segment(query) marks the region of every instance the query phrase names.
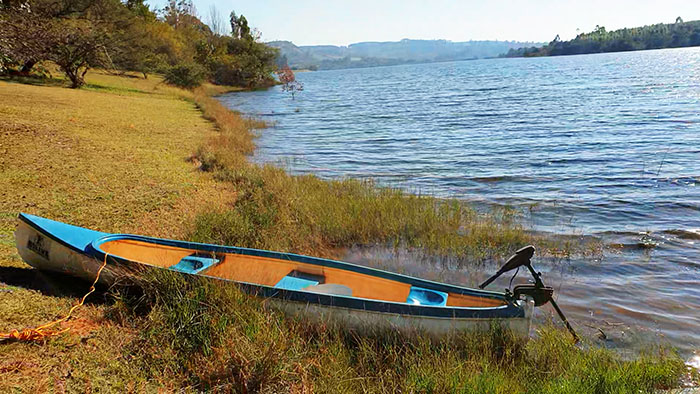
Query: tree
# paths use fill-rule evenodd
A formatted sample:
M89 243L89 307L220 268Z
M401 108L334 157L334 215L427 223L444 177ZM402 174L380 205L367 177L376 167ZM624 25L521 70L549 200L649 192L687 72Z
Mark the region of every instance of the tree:
M209 20L209 26L212 32L216 35L222 36L226 34L226 30L225 28L223 19L221 15L218 11L215 5L212 4L209 9L209 14L208 18Z
M285 66L277 70L277 74L279 79L282 84L283 91L290 92L293 100L295 99L295 93L298 92L303 91L303 83L296 81L294 72L290 69L288 65Z
M596 26L595 30L589 33L579 33L574 39L567 41L554 40L544 47L539 48L522 48L510 51L506 56L550 56L639 50L674 47L700 46L700 21L683 22L679 16L674 24L657 24L632 28L627 28L610 31L601 26Z
M236 11L231 11L230 16L231 36L235 38L240 38L240 28L238 24L238 18L235 12Z
M192 24L195 20L199 21L196 17L196 10L191 0L169 0L166 6L161 11L164 21L171 26L176 29Z
M74 87L82 87L87 70L97 66L105 67L115 72L138 71L146 77L148 72L172 73L174 80L182 76L213 77L215 83L254 87L272 84L277 50L259 42L259 33L249 27L245 17L231 13L232 35L226 35L226 25L216 8L210 8L209 27L198 18L192 0L169 0L164 8L155 12L150 10L145 0L0 0L0 72L19 70L27 74L37 62L53 61L59 65Z
M27 74L36 63L47 58L52 46L51 25L51 20L30 12L25 8L18 8L5 11L0 17L0 54L5 60L6 67L15 65L20 67L20 73Z
M137 41L141 40L142 33L133 29L134 22L141 20L142 25L148 17L148 8L139 0L131 0L124 4L117 0L74 0L66 1L44 0L27 0L16 4L0 13L0 36L2 40L0 51L16 65L22 74L28 74L36 63L46 60L59 59L65 66L64 70L75 88L82 85L82 76L88 64L98 64L97 59L110 60L113 56L124 64L133 63L137 53L130 48L139 48ZM89 56L85 57L87 47L99 41L98 45ZM70 60L75 56L86 58L86 62ZM151 13L151 22L155 21L155 16ZM104 64L112 67L111 60ZM73 70L77 63L80 71ZM83 38L80 34L89 34Z
M606 35L606 28L603 26L596 25L596 26L592 34L598 36L598 38L601 38Z
M253 38L251 34L251 31L248 25L247 19L242 15L238 18L239 29L240 35L238 38L248 40L253 40Z
M162 23L153 23L139 18L126 29L115 33L115 37L109 50L110 66L123 71L132 71L141 72L146 79L148 73L165 71L175 61L176 56L172 51L175 45L172 41L172 29Z
M135 15L141 18L142 20L150 22L155 22L156 16L154 12L150 9L148 5L144 3L144 0L126 0L125 4L127 8Z
M84 76L91 67L105 66L104 58L106 49L106 45L109 40L107 33L101 29L92 25L88 20L74 20L56 24L51 31L52 48L49 55L49 59L56 63L71 81L71 88L78 88L84 85Z
M196 63L188 64L183 63L172 67L164 74L164 79L167 83L184 88L190 89L201 85L206 78L206 72L202 66Z
M240 39L226 37L226 50L224 54L218 54L208 60L214 83L224 85L232 85L253 87L271 85L272 81L271 75L276 68L275 61L277 57L277 50L261 43Z
M240 39L253 40L253 37L251 35L251 31L248 25L247 19L242 15L238 17L233 10L230 15L230 19L231 29L232 30L231 34L234 39Z

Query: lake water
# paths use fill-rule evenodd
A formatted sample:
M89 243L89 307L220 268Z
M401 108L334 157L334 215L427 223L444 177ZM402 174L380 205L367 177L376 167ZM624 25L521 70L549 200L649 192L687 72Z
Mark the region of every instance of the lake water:
M220 99L231 108L276 124L260 133L255 161L276 163L297 174L312 173L325 178L372 178L382 184L422 193L471 201L480 207L508 204L528 213L527 224L538 230L595 237L615 246L619 252L607 252L602 260L540 261L557 287L560 303L579 329L595 334L600 327L607 335L603 342L622 347L641 331L663 337L691 357L700 347L700 48L678 49L579 56L524 59L499 59L302 73L296 75L305 87L294 99L278 87L269 90L225 95ZM350 250L348 259L377 266L399 258L398 265L418 266L426 257ZM489 272L464 273L462 284L473 285Z

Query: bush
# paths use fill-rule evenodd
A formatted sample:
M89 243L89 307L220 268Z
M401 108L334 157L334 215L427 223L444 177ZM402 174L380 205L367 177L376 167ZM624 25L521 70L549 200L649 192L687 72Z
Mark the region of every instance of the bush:
M212 82L219 85L255 87L271 86L273 83L272 74L276 67L275 62L277 51L261 43L249 40L235 39L229 39L226 48L227 53L207 59L207 65L212 74Z
M234 86L245 86L246 82L246 76L242 71L236 59L231 56L222 56L209 61L209 67L212 72L212 82L217 85Z
M204 68L197 64L191 63L180 63L168 69L165 74L165 82L183 88L194 88L199 86L203 83L207 76Z
M10 58L2 53L0 53L0 75L4 74L8 71L10 63L12 62Z

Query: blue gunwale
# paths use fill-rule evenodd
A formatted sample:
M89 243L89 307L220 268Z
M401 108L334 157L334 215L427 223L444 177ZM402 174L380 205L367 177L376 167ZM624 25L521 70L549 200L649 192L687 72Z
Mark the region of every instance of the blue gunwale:
M77 252L103 261L107 255L99 248L104 243L117 240L131 240L214 253L229 253L293 261L349 271L397 281L420 287L441 291L507 301L505 305L490 307L466 307L415 305L404 303L337 295L320 294L303 291L282 289L258 284L238 281L201 274L195 275L225 282L236 283L245 292L267 298L279 298L285 300L367 311L416 316L426 316L440 318L469 318L492 319L520 318L525 317L524 309L508 298L502 293L468 288L431 281L344 262L302 255L264 250L181 241L128 234L110 234L95 232L95 238L82 250L40 225L35 218L66 226L77 227L20 212L19 219L53 240ZM156 267L151 265L137 262L113 255L108 256L116 264ZM194 274L180 273L186 275Z

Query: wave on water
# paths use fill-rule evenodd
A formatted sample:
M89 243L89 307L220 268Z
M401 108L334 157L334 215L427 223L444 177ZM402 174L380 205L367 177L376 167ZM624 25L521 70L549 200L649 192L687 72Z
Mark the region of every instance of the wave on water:
M698 369L700 369L700 354L696 354L688 360L687 364L692 367Z
M502 86L498 87L488 87L472 89L468 89L469 91L478 92L487 92L503 90L507 88L508 87Z
M673 230L666 230L665 233L675 236L681 239L688 240L696 240L700 241L700 229L675 229Z
M486 183L509 182L549 182L555 179L551 177L538 176L516 175L518 176L510 175L495 175L491 176L479 176L469 177L463 178L467 181Z

